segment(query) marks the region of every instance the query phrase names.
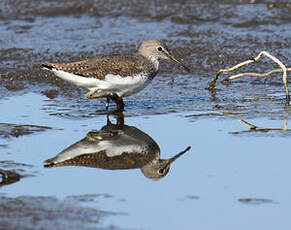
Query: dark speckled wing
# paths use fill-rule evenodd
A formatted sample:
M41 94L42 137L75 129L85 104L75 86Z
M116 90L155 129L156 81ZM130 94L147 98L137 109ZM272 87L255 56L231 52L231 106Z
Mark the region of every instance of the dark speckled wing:
M46 63L41 66L51 69L54 68L78 75L86 77L97 78L103 80L107 74L119 75L125 77L135 75L141 73L147 72L149 75L149 77L153 77L156 71L152 63L147 59L141 55L137 53L129 53L125 54L119 54L103 55L99 56L89 59L77 62L67 63L63 64L51 63Z

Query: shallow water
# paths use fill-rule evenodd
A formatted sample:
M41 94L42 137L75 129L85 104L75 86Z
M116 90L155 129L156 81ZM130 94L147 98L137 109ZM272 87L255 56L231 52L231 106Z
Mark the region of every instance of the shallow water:
M281 73L262 79L245 77L223 85L220 78L214 91L206 90L216 71L256 56L263 49L278 57L288 67L291 51L291 32L290 3L285 1L170 1L166 3L154 0L129 2L123 1L28 1L5 1L0 6L0 168L2 180L0 187L0 229L227 229L291 229L290 213L291 209L289 180L290 168L290 106L286 105ZM168 159L189 146L191 150L172 163L169 173L158 181L145 178L140 169L116 170L71 166L66 167L44 168L44 161L55 156L63 150L85 137L89 132L99 130L107 124L107 117L95 111L104 109L105 100L86 100L85 91L40 70L41 62L65 62L83 59L102 53L118 52L135 49L144 39L156 37L165 41L171 51L193 71L188 73L172 63L162 62L159 74L148 87L138 94L125 99L124 123L150 136L159 146L162 159ZM266 58L241 70L246 71L264 72L278 67ZM10 170L20 176L10 181L4 178ZM253 125L253 129L238 121L243 120ZM110 120L115 124L115 117L110 115Z
M12 168L1 162L1 168L18 170L19 174L31 174L16 183L2 187L1 192L3 199L9 196L21 201L23 196L30 196L26 205L34 206L36 198L41 213L45 211L41 208L48 198L37 199L38 196L61 200L66 199L68 206L68 196L85 196L90 193L95 198L84 203L89 207L115 214L103 216L101 223L94 225L107 227L111 225L124 229L154 229L163 228L172 229L193 227L211 229L216 228L231 229L259 228L272 229L279 225L286 230L290 225L289 212L291 205L289 197L291 187L286 183L290 170L289 164L291 157L288 151L290 147L290 131L274 130L269 132L257 132L243 133L250 129L236 120L218 117L192 120L188 113L149 116L125 117L126 124L137 128L149 135L157 142L161 150L161 158L169 158L189 145L193 148L172 164L169 174L158 181L147 179L138 169L114 171L82 167L69 167L43 168L43 161L54 156L61 151L82 138L90 131L99 129L106 124L106 116L96 116L92 118L74 119L58 116L50 116L46 108L49 102L44 96L31 93L22 96L0 101L3 112L13 104L20 105L14 107L13 118L8 114L2 117L3 123L16 121L20 123L40 124L53 128L40 132L36 131L21 137L13 137L1 139L1 144L8 145L1 150L4 162L15 162ZM247 120L260 127L281 128L283 121L264 119ZM54 221L64 222L64 226L69 226L70 218L65 215ZM41 226L46 220L45 215L40 215L37 222ZM8 221L15 224L15 219L10 217ZM65 214L66 210L60 210L60 215ZM16 166L19 161L25 166ZM81 224L77 219L76 226ZM115 117L110 117L113 123ZM17 214L15 210L10 215ZM31 226L29 220L26 226Z

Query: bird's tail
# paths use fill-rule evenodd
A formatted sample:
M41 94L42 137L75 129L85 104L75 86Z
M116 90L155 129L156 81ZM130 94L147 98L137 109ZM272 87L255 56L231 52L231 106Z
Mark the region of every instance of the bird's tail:
M47 63L44 63L40 66L42 66L42 69L51 70L54 68L51 64Z

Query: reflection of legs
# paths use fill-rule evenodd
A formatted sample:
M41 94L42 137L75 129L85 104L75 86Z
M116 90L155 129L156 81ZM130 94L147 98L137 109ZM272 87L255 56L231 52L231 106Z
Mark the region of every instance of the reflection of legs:
M116 125L123 126L124 124L124 116L122 111L113 111L108 113L107 114L107 125L112 125L112 124L110 120L110 115L112 115L112 114L116 116Z
M112 100L116 103L117 106L115 111L123 111L124 109L124 105L122 97L119 96L115 93L111 95L110 98Z
M120 112L119 112L116 114L117 118L117 125L121 125L120 126L124 125L124 116L122 111Z

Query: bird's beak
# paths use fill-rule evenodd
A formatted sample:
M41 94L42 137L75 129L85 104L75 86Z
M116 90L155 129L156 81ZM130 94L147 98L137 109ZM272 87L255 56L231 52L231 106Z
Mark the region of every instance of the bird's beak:
M170 58L168 59L179 64L188 72L190 73L191 72L189 68L183 64L183 63L172 56L171 54L167 53L167 57Z
M185 153L191 149L191 146L188 146L186 149L180 152L171 158L166 160L166 164L169 165L172 163L181 156Z

